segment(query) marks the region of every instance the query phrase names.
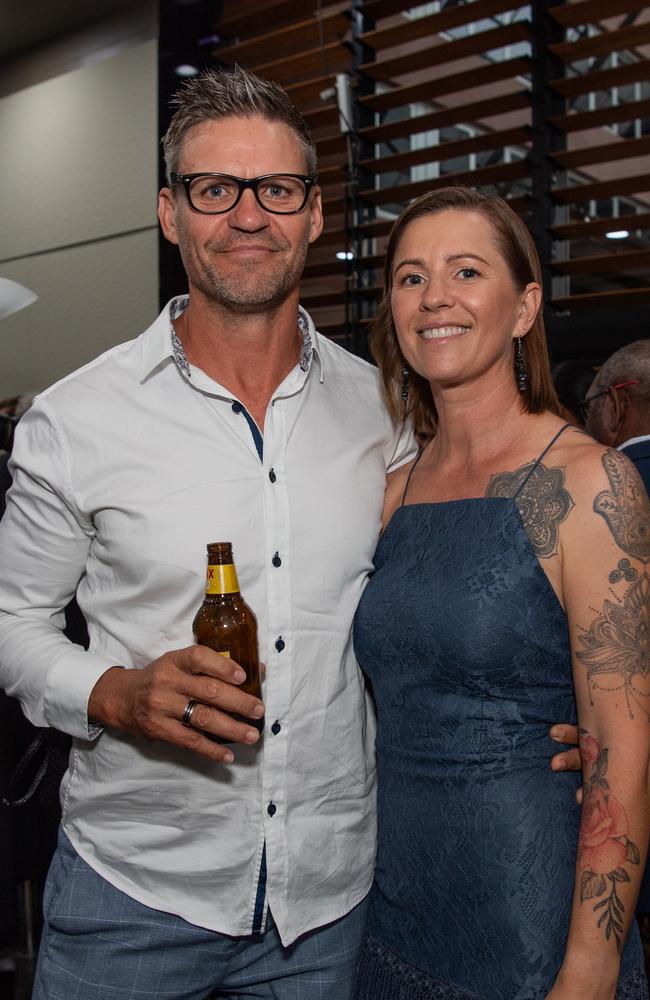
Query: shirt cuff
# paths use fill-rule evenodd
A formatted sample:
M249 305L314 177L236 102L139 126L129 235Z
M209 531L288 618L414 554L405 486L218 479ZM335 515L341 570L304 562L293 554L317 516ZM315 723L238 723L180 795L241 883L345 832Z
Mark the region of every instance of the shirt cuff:
M43 704L47 725L67 733L78 739L89 741L96 739L103 731L102 727L89 722L87 711L88 702L93 689L100 677L110 668L117 665L113 662L107 662L105 655L95 654L79 648L74 648L55 660L49 668Z

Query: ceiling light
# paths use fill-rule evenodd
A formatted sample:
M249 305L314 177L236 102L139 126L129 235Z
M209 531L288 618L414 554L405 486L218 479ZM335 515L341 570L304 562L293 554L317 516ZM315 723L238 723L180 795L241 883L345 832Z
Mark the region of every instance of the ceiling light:
M605 234L607 238L612 239L623 239L628 238L630 234L628 230L613 230L615 231L610 231Z
M178 76L184 78L193 77L199 75L199 69L195 66L191 64L180 64L174 68L174 73Z
M26 287L11 279L0 277L0 320L26 307L35 301L38 297L36 293Z
M336 258L339 260L350 260L354 259L354 252L350 250L344 251L338 251L336 254Z

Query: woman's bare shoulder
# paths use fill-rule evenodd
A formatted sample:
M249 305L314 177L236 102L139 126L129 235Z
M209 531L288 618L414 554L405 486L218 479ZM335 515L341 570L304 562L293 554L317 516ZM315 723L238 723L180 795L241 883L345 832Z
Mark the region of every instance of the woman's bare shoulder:
M565 456L560 456L566 472L566 483L575 505L576 515L573 519L573 533L577 531L578 537L592 537L596 550L601 550L607 540L612 541L628 554L643 559L650 559L650 502L644 485L634 464L620 451L600 444L585 434L576 433L565 445Z
M645 489L634 465L627 456L615 449L601 444L581 430L573 428L566 433L562 449L558 454L558 462L564 466L568 482L570 482L577 498L593 502L596 494L605 489L612 489L618 491L627 487L641 489L640 500L645 499Z

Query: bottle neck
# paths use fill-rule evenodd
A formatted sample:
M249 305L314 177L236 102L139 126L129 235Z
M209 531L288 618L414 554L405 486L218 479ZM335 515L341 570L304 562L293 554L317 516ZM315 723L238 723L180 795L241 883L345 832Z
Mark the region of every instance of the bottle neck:
M239 594L239 585L235 566L232 564L208 564L206 583L206 596L213 596L233 594Z

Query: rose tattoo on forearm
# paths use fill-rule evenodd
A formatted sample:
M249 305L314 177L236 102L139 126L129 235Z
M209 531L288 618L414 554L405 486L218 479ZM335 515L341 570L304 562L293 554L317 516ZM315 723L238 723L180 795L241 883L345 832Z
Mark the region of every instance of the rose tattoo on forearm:
M623 865L628 864L640 865L640 854L638 848L628 837L629 824L624 807L611 793L606 777L608 765L608 748L601 749L597 741L581 728L580 733L580 745L584 765L591 765L591 772L585 784L578 852L578 864L581 872L580 883L580 901L598 899L592 910L598 917L597 926L602 929L607 940L614 937L618 951L622 953L624 938L624 923L625 907L617 891L617 885L631 881L630 877Z

